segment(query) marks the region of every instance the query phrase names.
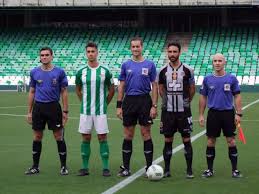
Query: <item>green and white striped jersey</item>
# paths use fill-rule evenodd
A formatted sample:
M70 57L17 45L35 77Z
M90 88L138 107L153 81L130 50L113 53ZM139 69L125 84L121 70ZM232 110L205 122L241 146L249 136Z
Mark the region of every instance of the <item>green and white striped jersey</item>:
M99 115L106 114L107 112L107 92L109 87L114 83L113 81L113 77L109 69L101 65L95 68L91 68L91 67L87 65L87 66L82 68L77 72L76 77L76 85L82 87L82 98L80 114L91 115Z

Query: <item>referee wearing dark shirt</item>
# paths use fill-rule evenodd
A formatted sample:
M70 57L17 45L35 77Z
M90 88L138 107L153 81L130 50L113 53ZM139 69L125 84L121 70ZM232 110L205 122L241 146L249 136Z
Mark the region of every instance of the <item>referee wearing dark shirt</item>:
M207 160L208 169L203 172L202 176L206 178L214 176L213 166L213 162L215 157L215 152L216 138L220 136L221 130L222 130L227 142L228 146L229 154L229 158L231 162L232 168L232 178L239 178L243 176L238 169L237 171L237 166L238 154L235 140L235 136L236 124L240 123L242 115L240 89L237 78L229 73L225 72L224 67L226 63L225 57L222 54L218 53L214 55L213 60L214 73L209 75L204 78L203 83L200 89L199 110L199 121L201 126L204 126L204 111L207 104L209 109L208 113L206 126L207 144L206 154ZM233 98L235 107L235 109L233 105Z
M51 63L53 59L53 53L52 49L48 47L45 47L40 50L40 61L42 65L33 69L30 73L30 87L28 99L28 112L27 119L28 123L32 124L33 134L33 144L32 149L33 163L32 167L28 169L25 173L27 175L32 175L40 173L39 166L39 162L41 153L42 145L43 131L45 128L46 122L49 129L53 131L54 136L56 140L61 164L60 175L67 175L68 171L66 165L66 157L67 153L66 148L66 144L64 138L64 126L68 119L68 94L67 89L68 83L66 75L63 69L56 67ZM60 95L62 99L63 105L63 112L59 103Z

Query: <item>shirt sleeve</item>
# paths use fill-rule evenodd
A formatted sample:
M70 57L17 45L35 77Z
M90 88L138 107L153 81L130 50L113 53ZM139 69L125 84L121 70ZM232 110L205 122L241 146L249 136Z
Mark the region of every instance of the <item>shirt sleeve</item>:
M207 96L208 94L207 82L206 84L207 80L206 77L205 77L201 86L200 89L199 93L204 96Z
M157 76L157 80L158 84L165 84L165 79L166 81L165 77L165 74L163 70L164 69L160 69L160 70Z
M106 83L109 88L112 84L114 84L113 76L111 72L108 70L106 73Z
M125 81L126 79L126 65L124 62L121 67L121 71L119 77L119 81Z
M81 77L82 73L82 70L79 70L76 74L75 84L78 86L82 86L82 81Z
M240 92L240 88L239 83L236 77L234 76L233 75L231 90L233 95L239 94Z
M152 64L150 76L150 81L153 82L156 80L157 72L156 71L156 67L154 63L152 61Z
M156 76L156 82L159 83L160 78L160 74L161 70L160 68Z
M61 81L61 87L64 88L68 86L68 82L66 74L64 70L62 68L61 73L60 79Z
M194 73L194 71L191 67L190 71L190 75L189 82L190 85L195 84Z
M36 86L36 80L34 80L33 75L33 71L31 71L30 74L30 81L29 86L33 88L37 87Z

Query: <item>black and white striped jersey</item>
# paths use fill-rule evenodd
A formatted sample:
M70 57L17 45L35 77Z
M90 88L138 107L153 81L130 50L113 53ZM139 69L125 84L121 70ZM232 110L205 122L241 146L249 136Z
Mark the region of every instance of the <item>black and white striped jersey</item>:
M162 110L165 110L171 112L184 112L186 108L189 109L190 107L190 85L194 84L195 83L194 76L194 70L189 66L185 64L181 63L181 65L176 69L175 69L169 64L162 67L159 72L157 78L159 85L163 84L165 90L164 94L162 98Z

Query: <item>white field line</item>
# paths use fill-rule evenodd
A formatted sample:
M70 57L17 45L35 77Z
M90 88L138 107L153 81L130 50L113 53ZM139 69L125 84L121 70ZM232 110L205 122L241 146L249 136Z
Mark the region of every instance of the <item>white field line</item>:
M115 193L129 184L135 180L139 177L145 172L145 168L143 166L143 168L139 170L135 173L127 178L126 178L110 188L102 193L103 194L111 194ZM204 130L202 131L191 138L192 142L196 140L200 137L206 133L206 130ZM182 144L173 149L173 155L177 153L179 151L184 148L184 145ZM244 110L253 105L259 102L259 98L258 100L252 102L243 107L242 110ZM154 161L153 160L153 164L157 164L163 161L163 156L161 156Z

